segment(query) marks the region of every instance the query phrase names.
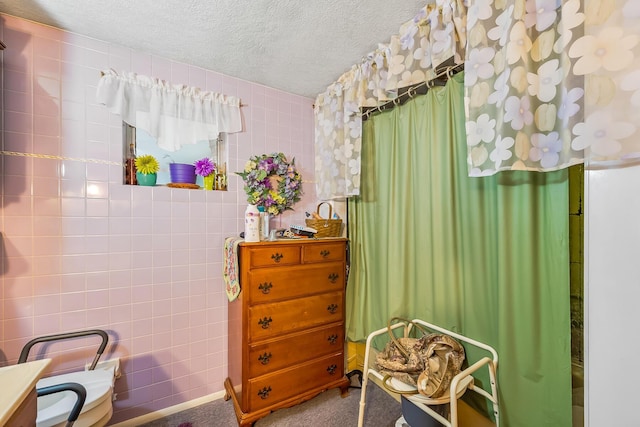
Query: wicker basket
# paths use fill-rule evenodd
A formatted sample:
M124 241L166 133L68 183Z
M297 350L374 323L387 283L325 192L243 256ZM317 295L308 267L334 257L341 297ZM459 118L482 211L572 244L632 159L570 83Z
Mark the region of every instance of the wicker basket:
M342 232L342 219L331 219L332 213L332 207L328 202L323 202L317 205L316 213L319 214L320 206L326 203L329 207L329 218L325 219L317 219L309 218L305 219L306 226L313 228L317 230L315 237L339 237Z

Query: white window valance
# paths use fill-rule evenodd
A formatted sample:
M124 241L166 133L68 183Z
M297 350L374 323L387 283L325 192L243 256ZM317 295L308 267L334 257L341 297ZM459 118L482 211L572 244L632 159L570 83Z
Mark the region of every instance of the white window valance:
M235 97L207 91L203 91L198 88L179 84L172 84L162 80L133 73L125 73L119 74L113 70L107 70L102 73L97 89L97 101L107 106L111 112L120 115L125 122L132 126L146 131L157 140L159 146L168 151L175 151L185 144L193 144L199 141L217 139L220 132L232 133L242 131L242 124L239 99Z

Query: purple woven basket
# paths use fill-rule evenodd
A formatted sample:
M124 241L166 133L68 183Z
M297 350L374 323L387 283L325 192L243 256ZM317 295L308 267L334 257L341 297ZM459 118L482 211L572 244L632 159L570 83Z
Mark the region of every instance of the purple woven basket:
M191 164L173 163L169 163L171 182L174 183L189 183L194 184L196 180L195 166Z

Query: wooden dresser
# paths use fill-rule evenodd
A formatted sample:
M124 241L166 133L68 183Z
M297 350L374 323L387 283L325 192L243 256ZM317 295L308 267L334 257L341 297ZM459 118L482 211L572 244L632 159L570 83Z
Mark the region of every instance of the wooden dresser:
M240 283L242 290L238 298L229 304L229 351L228 355L229 375L225 382L225 400L232 398L239 426L251 425L274 410L294 405L310 399L326 389L340 387L343 397L348 391L349 382L345 375L344 305L346 260L346 239L342 238L280 240L275 242L241 243L239 247Z

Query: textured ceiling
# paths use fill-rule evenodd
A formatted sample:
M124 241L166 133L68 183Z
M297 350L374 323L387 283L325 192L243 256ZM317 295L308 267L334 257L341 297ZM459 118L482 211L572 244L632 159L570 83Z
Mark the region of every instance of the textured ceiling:
M392 35L397 33L401 24L413 18L415 14L431 0L318 0L312 1L290 0L23 0L0 0L0 12L20 17L151 54L194 65L235 77L304 96L314 98L343 73L382 43L387 43Z

